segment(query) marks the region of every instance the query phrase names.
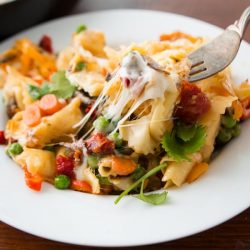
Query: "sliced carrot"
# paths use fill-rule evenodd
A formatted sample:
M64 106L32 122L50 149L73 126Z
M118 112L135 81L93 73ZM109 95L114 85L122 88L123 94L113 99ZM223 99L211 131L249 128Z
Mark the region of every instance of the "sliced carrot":
M41 119L42 116L41 111L37 103L35 103L26 107L26 108L23 113L23 119L24 121L27 125L32 127L38 125L40 123Z
M187 178L187 182L190 183L191 183L196 180L203 174L208 170L208 164L204 162L200 163L199 163L193 167L193 168L189 174Z
M43 113L47 115L51 115L55 113L60 110L63 106L63 105L57 98L54 94L48 94L44 96L40 99L39 106Z
M233 119L238 120L240 120L241 116L242 118L243 113L243 109L242 105L239 100L235 100L234 102L233 100L232 106L234 110Z
M71 188L74 190L85 192L92 193L92 188L91 186L87 181L73 180L71 184Z
M115 156L112 156L112 169L116 174L124 176L128 175L134 172L137 166L137 164L132 160L127 158Z

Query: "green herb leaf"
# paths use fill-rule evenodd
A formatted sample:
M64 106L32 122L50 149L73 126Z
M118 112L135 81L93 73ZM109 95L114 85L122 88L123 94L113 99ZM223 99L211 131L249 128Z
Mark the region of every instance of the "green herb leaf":
M41 98L42 96L41 92L41 88L33 85L28 85L28 91L33 100L37 100Z
M148 178L164 168L166 168L166 163L162 163L164 164L161 164L152 169L139 179L130 186L125 190L121 193L115 201L115 204L119 204L117 203L126 195L135 188L141 183Z
M45 95L50 93L50 88L51 84L47 82L44 82L41 86L40 90L41 96L41 97Z
M178 137L179 138L186 142L187 141L188 141L192 138L193 138L196 132L196 130L197 126L195 125L187 125L183 123L179 122L178 122L176 126L176 134Z
M81 61L77 63L75 69L76 72L83 70L86 66L86 63L82 61Z
M135 197L147 203L154 205L159 205L163 204L166 200L167 196L167 192L165 191L164 191L160 193L154 193L145 195L143 192L144 182L144 180L141 185L140 193L139 195L135 195Z
M65 71L59 71L55 73L54 73L51 79L52 83L53 84L49 85L49 92L54 94L59 98L67 99L68 98L72 97L75 91L75 86L71 85L71 84L65 75Z
M195 134L192 139L185 143L185 149L184 147L185 154L193 153L196 152L201 149L205 142L206 136L205 128L204 127L199 125L199 126L196 127L196 131Z
M161 142L163 148L169 156L176 160L177 161L188 160L188 159L185 154L183 146L176 140L176 135L174 130L172 133L169 133L169 132L165 134Z
M87 28L87 26L82 24L83 25L78 26L76 30L76 33L79 34L81 32L86 30Z
M186 142L182 140L178 137L176 132L176 128L175 127L171 133L167 132L164 136L161 142L162 146L169 156L176 160L177 161L188 160L187 154L190 154L196 152L201 149L205 142L206 135L205 130L205 128L199 125L195 125L195 132L193 136L187 141ZM187 139L187 137L184 138Z
M58 98L62 98L66 99L72 97L75 91L75 86L73 86L65 76L65 71L59 71L55 73L54 73L51 79L52 83L45 82L39 87L33 85L29 85L28 88L29 93L33 100L37 100L44 96L45 95L50 93L55 94Z

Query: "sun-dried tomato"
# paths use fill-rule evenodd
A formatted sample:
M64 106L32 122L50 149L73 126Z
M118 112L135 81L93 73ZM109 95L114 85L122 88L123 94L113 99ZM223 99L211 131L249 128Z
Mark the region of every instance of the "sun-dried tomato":
M52 41L50 37L46 35L44 35L41 39L39 43L39 46L43 49L49 53L53 53L53 50Z
M92 135L86 142L85 144L89 152L100 154L105 154L112 153L115 147L115 146L114 142L108 139L104 134L100 133L95 133L97 134Z
M62 155L58 155L56 158L56 165L57 173L59 174L63 174L68 176L72 178L76 177L75 176L73 169L74 169L74 162L73 158L69 157L66 157Z
M180 101L175 110L175 117L177 117L183 121L183 122L190 123L195 123L200 116L204 114L210 109L211 105L210 101L206 95L202 92L200 88L193 84L191 84L187 81L184 81L181 86Z

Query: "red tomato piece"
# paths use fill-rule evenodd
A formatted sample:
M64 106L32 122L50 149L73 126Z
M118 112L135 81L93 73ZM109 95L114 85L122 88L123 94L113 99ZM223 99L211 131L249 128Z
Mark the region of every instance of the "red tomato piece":
M52 41L50 37L46 35L44 35L41 39L39 43L39 46L43 49L49 53L53 53L53 50Z
M36 191L40 191L41 189L43 180L41 176L37 175L33 175L29 172L28 171L26 167L24 167L25 177L25 181L27 186L31 189Z
M0 130L0 145L3 145L7 143L7 140L6 140L4 131Z
M200 88L193 84L191 84L187 81L184 81L182 84L180 96L180 102L177 106L175 110L175 116L187 123L195 123L200 116L206 113L210 109L211 105L210 101L206 95L202 92Z
M57 173L60 174L66 175L72 178L75 178L75 174L73 170L74 170L74 162L73 158L66 157L62 155L60 155L56 157L56 165Z
M88 150L89 151L93 153L102 154L112 153L115 147L114 142L108 139L104 134L100 133L95 133L97 134L92 135L86 142L85 144Z

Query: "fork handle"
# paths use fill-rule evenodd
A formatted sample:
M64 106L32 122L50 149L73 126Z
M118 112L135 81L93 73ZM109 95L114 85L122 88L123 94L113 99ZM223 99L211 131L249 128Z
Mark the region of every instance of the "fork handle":
M245 9L241 16L239 20L237 20L233 26L236 26L237 30L237 32L240 36L242 38L244 34L244 32L250 20L250 5L249 7Z

